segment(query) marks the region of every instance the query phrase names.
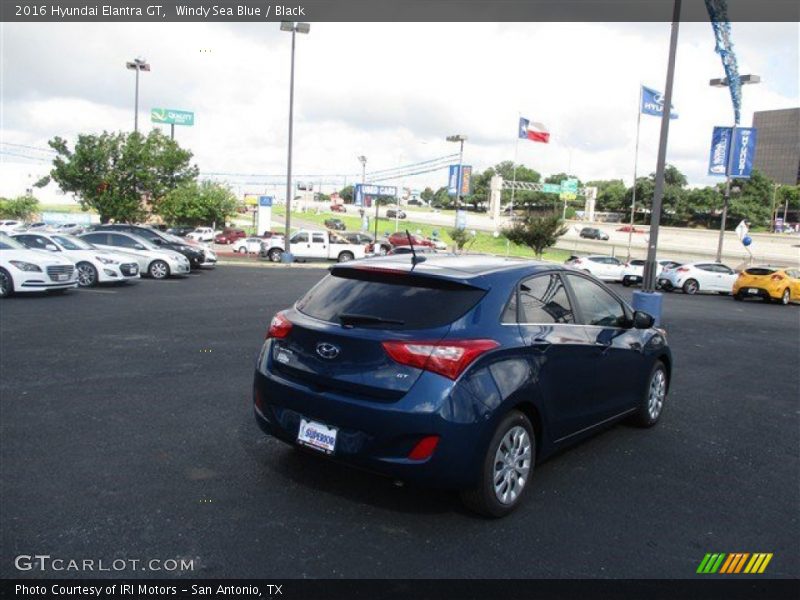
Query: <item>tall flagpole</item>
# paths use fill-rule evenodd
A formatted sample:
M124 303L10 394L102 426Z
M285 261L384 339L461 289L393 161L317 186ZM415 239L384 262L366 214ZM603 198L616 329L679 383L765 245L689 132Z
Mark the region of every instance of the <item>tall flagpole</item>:
M627 255L627 259L630 260L631 256L632 237L634 225L635 204L636 192L636 183L638 167L638 155L641 117L642 95L642 85L640 84L640 91L637 109L637 128L635 148L635 154L633 178L632 198L630 224L628 244Z
M518 125L516 135L515 149L514 156L512 174L512 185L509 217L513 223L515 191L516 175L518 156L518 150L520 135L520 129L521 113L518 113ZM508 257L510 253L510 241L506 237L506 257Z
M513 215L515 192L516 175L518 155L518 150L520 135L519 136L520 130L521 113L518 113L518 126L516 136L515 150L514 157L513 165L512 186L510 206L510 214Z

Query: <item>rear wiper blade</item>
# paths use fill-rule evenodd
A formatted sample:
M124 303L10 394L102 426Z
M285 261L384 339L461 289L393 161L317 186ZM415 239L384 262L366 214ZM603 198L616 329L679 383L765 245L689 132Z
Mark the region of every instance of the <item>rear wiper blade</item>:
M397 325L401 326L405 324L405 321L392 319L388 319L376 316L361 314L343 313L338 316L340 322L344 325L351 325L360 323L365 324L384 324Z

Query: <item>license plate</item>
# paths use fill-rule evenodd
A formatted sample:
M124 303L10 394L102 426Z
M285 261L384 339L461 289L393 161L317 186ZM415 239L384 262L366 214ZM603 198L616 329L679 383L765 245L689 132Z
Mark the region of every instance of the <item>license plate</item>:
M298 443L307 447L330 454L334 452L337 434L337 429L315 422L301 419L297 440Z
M759 293L758 289L755 289L751 288L749 289L748 290L748 294L757 294Z
M56 276L56 280L59 281L64 281L68 280L68 275L66 274L57 274Z

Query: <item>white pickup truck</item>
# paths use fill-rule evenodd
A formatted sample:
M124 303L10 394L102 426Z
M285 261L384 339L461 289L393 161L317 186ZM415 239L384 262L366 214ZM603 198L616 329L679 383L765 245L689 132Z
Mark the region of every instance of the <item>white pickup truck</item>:
M366 245L351 244L343 237L332 231L324 230L307 230L303 229L296 232L290 239L290 250L296 260L334 260L340 262L344 262L365 257ZM266 256L273 262L280 262L285 249L282 237L269 239L265 242L270 245L266 252Z

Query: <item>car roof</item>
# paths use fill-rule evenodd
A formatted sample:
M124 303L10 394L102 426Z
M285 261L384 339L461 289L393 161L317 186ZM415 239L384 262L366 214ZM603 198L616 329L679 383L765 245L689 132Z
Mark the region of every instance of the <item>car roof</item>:
M450 279L467 280L500 273L546 270L566 270L560 265L544 261L497 257L488 255L443 255L426 253L424 262L418 263L412 267L415 274ZM337 264L331 267L332 271L343 269L352 269L402 271L408 272L412 271L411 253L402 254Z

